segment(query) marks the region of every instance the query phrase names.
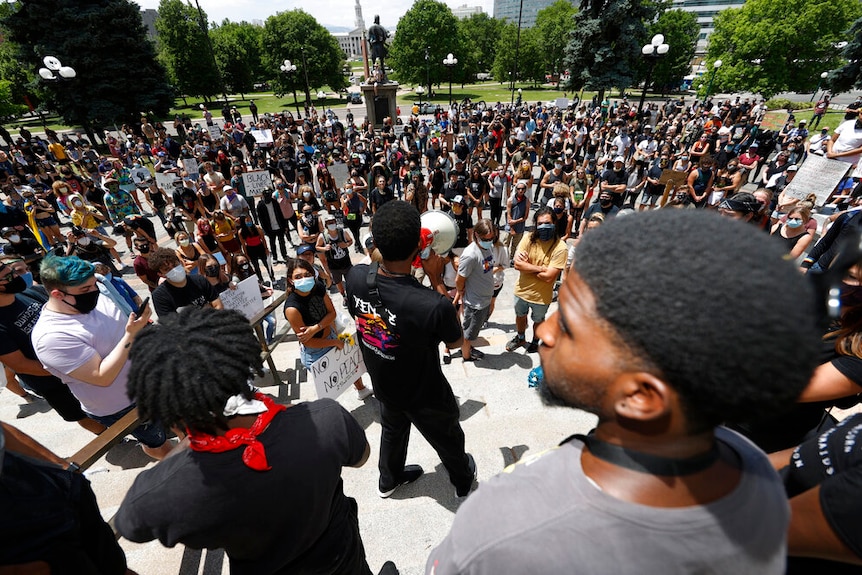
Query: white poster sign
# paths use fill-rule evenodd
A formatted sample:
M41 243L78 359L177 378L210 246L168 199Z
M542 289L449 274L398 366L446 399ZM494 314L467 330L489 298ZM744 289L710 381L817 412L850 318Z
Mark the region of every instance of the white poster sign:
M240 311L249 319L264 309L264 305L256 275L252 275L236 285L236 289L228 289L221 293L220 298L225 309L232 309Z
M260 196L267 189L272 190L273 188L271 176L268 171L251 171L242 174L246 196Z
M188 174L190 178L196 181L199 177L199 166L196 158L185 158L181 160L182 162L183 168Z
M347 164L343 163L337 163L327 167L335 181L337 187L342 189L349 178L349 168Z
M556 98L555 104L557 108L562 110L566 108L569 104L569 102L567 98Z
M330 398L334 399L338 397L367 371L359 348L354 338L349 338L341 350L333 348L322 357L313 363L310 369L317 393L319 398Z
M817 197L817 206L822 206L846 175L852 164L840 160L830 159L811 153L799 168L795 177L785 188L785 194L792 198L803 199L810 193L814 193Z
M268 129L262 130L253 130L250 132L254 138L257 144L258 144L262 147L271 147L274 142L273 138L272 131Z
M211 125L206 127L209 133L211 140L215 141L216 140L220 140L221 138L222 131L220 127L216 125Z
M179 178L176 173L167 173L155 172L155 179L158 186L160 188L169 194L173 192L173 182L179 180Z

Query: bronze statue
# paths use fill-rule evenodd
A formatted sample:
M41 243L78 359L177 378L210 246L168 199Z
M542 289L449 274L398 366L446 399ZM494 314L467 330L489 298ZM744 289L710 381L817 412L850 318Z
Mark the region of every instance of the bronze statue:
M386 45L386 41L390 33L379 23L380 19L379 15L374 16L374 24L368 30L368 38L371 48L371 60L372 68L379 58L379 68L380 72L385 82L385 71L384 60L388 52Z

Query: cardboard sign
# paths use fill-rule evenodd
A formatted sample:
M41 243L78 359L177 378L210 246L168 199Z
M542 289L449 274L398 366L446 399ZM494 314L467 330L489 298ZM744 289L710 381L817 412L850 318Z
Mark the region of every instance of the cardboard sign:
M264 309L264 305L259 286L257 275L253 275L237 284L236 289L230 289L226 290L220 294L220 298L225 309L232 309L240 311L249 319Z
M261 196L265 190L272 190L273 186L271 177L268 171L254 171L243 173L242 175L246 196Z
M349 168L347 164L341 163L337 163L327 167L335 181L338 188L343 188L349 177Z
M185 158L180 161L182 161L183 168L188 174L191 179L197 181L199 177L199 166L196 158Z
M844 178L852 164L840 160L830 159L814 154L810 154L804 163L800 166L794 179L786 186L784 193L793 198L803 199L812 192L817 196L816 206L823 206L827 200Z
M684 184L687 180L689 173L684 171L677 171L665 169L659 179L659 183L666 184L670 181L674 186Z
M180 179L176 173L165 173L155 172L155 179L158 187L168 193L173 193L173 182L174 182Z
M274 142L273 138L272 131L268 129L262 130L253 130L250 132L254 138L257 144L258 144L262 147L271 147Z
M310 370L316 389L319 398L328 398L335 399L352 385L367 370L359 348L356 344L355 338L350 337L345 343L343 349L333 348L322 357L312 364Z
M222 130L219 126L215 125L208 125L207 127L211 140L215 141L221 139Z

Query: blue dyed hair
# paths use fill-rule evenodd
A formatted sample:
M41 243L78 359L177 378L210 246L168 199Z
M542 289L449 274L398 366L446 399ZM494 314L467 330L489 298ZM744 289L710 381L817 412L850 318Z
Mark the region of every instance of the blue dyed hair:
M76 256L63 257L53 256L46 256L41 263L40 272L42 284L48 291L81 285L95 274L94 265Z

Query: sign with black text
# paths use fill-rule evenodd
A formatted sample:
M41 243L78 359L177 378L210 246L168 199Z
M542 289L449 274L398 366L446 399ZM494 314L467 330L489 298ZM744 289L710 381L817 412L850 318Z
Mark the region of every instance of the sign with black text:
M273 186L271 177L269 171L253 171L243 173L242 175L246 196L261 196L265 190L272 190Z

